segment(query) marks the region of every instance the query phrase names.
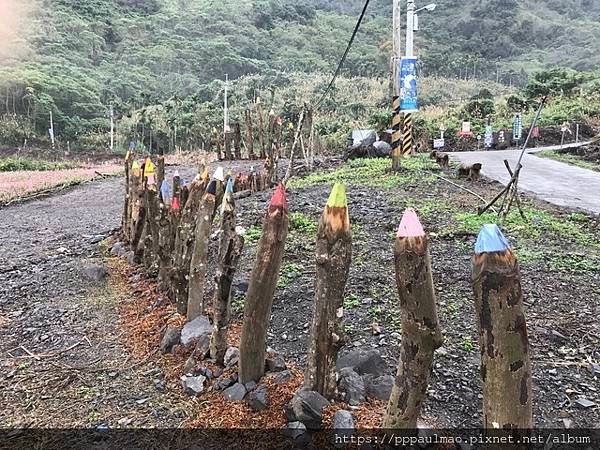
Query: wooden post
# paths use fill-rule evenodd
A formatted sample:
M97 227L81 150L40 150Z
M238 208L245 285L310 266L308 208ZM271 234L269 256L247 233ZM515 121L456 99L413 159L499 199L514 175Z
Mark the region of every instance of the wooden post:
M252 123L252 113L250 108L246 108L245 113L245 118L247 138L248 159L252 160L255 159L254 150L253 124Z
M202 198L197 215L196 225L195 240L190 265L189 285L187 307L187 311L183 310L179 312L187 314L187 319L190 321L201 315L204 309L204 287L207 268L209 238L215 210L215 197L217 186L217 182L213 179L208 185L205 193Z
M125 191L123 211L122 218L122 232L124 240L128 242L130 238L129 231L129 223L130 219L129 210L130 210L129 205L131 199L130 196L130 162L132 158L131 152L129 150L126 154L124 163L125 187Z
M519 267L510 245L496 225L484 225L478 237L472 262L472 280L477 314L481 357L481 374L483 382L483 428L519 429L525 430L533 428L532 403L531 368L528 337L524 312Z
M268 137L267 150L266 152L267 156L272 156L273 152L273 145L275 137L275 114L273 110L274 109L270 109L268 117Z
M271 199L263 224L261 237L258 244L257 253L246 297L240 347L239 376L242 383L250 381L258 381L264 373L265 365L266 338L273 300L282 260L284 247L288 229L288 206L284 187L281 183L276 189Z
M220 241L217 272L215 278L215 293L213 301L213 317L214 329L211 337L210 354L219 364L223 364L223 360L227 347L227 333L230 316L230 301L231 287L244 243L244 238L235 232L235 207L233 193L233 179L229 179L223 199L221 211L221 236Z
M404 213L398 231L394 251L397 289L399 295L401 311L402 334L400 354L396 378L390 397L384 419L384 428L399 429L416 429L427 387L432 366L434 350L442 345L442 338L438 322L427 237L414 210L409 208Z
M306 104L300 113L296 130L290 153L290 159L283 182L283 184L287 184L287 182L293 173L293 162L294 158L295 150L299 141L303 126L305 117L306 109Z
M162 183L165 179L165 164L164 155L162 150L161 148L158 158L157 157L156 178L156 182L158 187L162 187Z
M224 133L224 158L229 161L233 160L232 159L231 144L231 132L228 131Z
M260 151L259 149L260 158L265 159L264 125L263 120L263 113L260 98L256 98L256 108L258 120L259 135L259 139Z
M177 305L178 310L182 313L186 311L188 299L188 289L190 273L190 267L193 249L196 224L196 217L202 196L208 184L209 180L208 170L204 169L202 175L197 176L195 180L192 182L188 197L180 217L175 244L173 251L173 264L171 276L171 284L175 301Z
M320 220L316 241L316 277L315 300L306 369L304 379L304 387L312 391L316 391L327 398L334 398L337 390L336 369L337 354L345 341L343 323L343 306L344 292L350 266L352 253L352 244L345 186L336 182L332 190Z
M238 122L234 123L234 133L233 137L234 143L234 156L236 160L240 160L242 158L241 155L241 129L240 124L241 123Z

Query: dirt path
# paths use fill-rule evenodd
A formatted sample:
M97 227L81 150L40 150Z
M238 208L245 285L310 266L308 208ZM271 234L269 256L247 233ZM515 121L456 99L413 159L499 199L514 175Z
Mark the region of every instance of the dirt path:
M523 167L519 183L520 189L533 194L542 199L556 205L585 211L600 215L600 198L597 193L600 192L600 173L585 169L546 158L539 158L530 154L542 150L554 150L560 148L559 146L534 149L529 149L523 158L522 163ZM482 172L485 176L505 184L509 181L510 177L503 162L506 158L514 168L520 153L519 149L498 151L458 152L450 153L450 157L455 161L465 164L483 163Z
M117 328L118 320L116 302L123 299L110 292L104 282L94 283L84 273L85 266L98 262L100 254L99 241L120 224L122 197L121 178L92 183L49 198L0 209L0 404L0 427L30 426L101 427L105 424L139 426L177 425L183 413L169 407L154 384L160 385L160 369L131 359L123 344L122 332Z

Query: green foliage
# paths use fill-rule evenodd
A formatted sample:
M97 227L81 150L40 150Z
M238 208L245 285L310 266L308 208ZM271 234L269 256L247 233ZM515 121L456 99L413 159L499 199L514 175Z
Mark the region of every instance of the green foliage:
M289 219L290 229L298 231L305 234L312 234L316 233L318 225L316 221L301 212L294 212L289 215Z
M389 160L380 158L375 159L363 158L352 160L336 170L311 174L304 178L294 179L289 182L290 187L299 188L325 183L332 184L337 181L348 185L369 186L388 188L415 182L417 178L426 181L431 181L435 178L422 171L436 168L435 162L430 159L428 155L420 154L402 161L402 171L398 174L388 174L390 164Z
M74 168L73 164L65 162L51 162L27 158L21 157L11 157L0 161L0 172L17 171L39 171L56 170Z
M277 287L281 289L285 288L290 282L298 278L302 275L303 271L303 267L301 265L293 263L287 263L282 266L280 272L279 279L278 277Z
M245 242L248 244L252 244L258 242L262 234L262 228L257 226L253 225L245 231L244 236Z
M359 297L355 294L351 293L347 295L346 295L343 301L343 307L348 310L356 308L360 306L360 301Z

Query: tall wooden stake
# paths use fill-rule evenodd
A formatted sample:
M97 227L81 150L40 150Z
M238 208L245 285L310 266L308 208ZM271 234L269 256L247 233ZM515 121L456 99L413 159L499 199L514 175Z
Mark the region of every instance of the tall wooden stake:
M234 126L234 132L233 136L234 146L234 157L237 161L241 159L241 130L240 123L235 121Z
M532 408L531 364L530 359L528 337L524 312L519 267L510 245L496 225L485 225L479 233L472 262L473 267L472 278L480 341L481 363L481 374L484 386L483 399L483 428L519 429L525 430L533 427Z
M125 193L123 210L122 219L122 231L125 241L129 241L130 236L129 233L129 224L130 220L129 209L130 211L129 204L131 200L130 189L130 161L132 160L132 156L130 150L126 154L124 162L125 186Z
M384 419L384 428L399 429L416 429L417 423L425 396L432 365L434 350L442 345L442 337L438 322L427 237L414 210L409 208L404 212L398 231L394 250L397 287L400 301L402 330L401 349L396 378L390 397Z
M258 381L264 373L265 365L266 338L274 295L281 265L284 247L288 229L288 206L284 187L281 183L276 189L269 206L263 224L262 233L258 246L257 253L246 297L240 347L239 376L242 383L250 381Z
M320 220L316 242L316 278L315 301L307 362L303 386L309 390L316 391L327 398L334 398L337 390L336 371L337 354L344 342L343 313L344 292L350 266L352 253L352 244L345 186L336 182L332 190Z
M211 337L210 354L218 363L222 365L227 346L227 332L230 315L230 305L231 287L244 242L244 238L235 232L235 207L233 195L233 179L229 179L222 203L221 214L221 235L219 249L218 266L215 278L215 293L213 301L213 317L214 329Z
M256 101L256 109L258 120L259 135L259 139L260 151L259 149L260 158L263 159L265 158L265 152L264 131L263 112L259 96Z
M247 137L248 159L252 160L255 159L254 148L254 143L252 117L252 113L250 108L246 108L245 113L245 117Z
M195 239L190 266L189 287L187 307L187 319L190 321L201 315L204 309L204 290L207 267L209 238L215 210L215 196L217 185L217 181L211 180L201 201L197 216Z

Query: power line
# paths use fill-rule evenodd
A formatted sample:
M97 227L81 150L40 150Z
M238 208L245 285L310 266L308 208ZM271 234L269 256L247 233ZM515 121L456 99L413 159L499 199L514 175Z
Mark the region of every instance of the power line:
M319 106L331 89L335 81L339 74L351 47L360 26L365 15L368 6L371 0L366 0L361 13L360 17L359 17L345 51L329 84L317 103L314 106L315 108Z

